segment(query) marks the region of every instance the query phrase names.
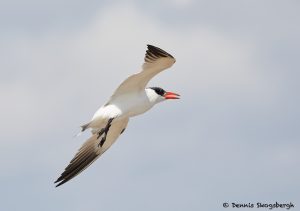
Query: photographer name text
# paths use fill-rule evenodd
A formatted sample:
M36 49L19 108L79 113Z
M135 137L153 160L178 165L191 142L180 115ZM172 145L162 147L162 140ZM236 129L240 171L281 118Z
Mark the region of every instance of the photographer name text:
M223 207L226 208L263 208L271 210L274 209L285 209L290 210L288 209L293 208L295 207L293 203L292 202L286 203L277 203L279 202L271 203L263 203L259 202L255 203L225 203L227 202L223 203Z

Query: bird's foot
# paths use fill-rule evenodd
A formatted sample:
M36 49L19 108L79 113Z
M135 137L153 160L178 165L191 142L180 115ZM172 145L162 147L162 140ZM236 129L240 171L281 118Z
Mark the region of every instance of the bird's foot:
M103 135L104 132L104 135L98 145L98 147L102 147L104 143L106 140L107 135L109 130L111 126L111 124L114 118L110 118L108 121L108 122L105 128L102 128L98 134L97 138L98 140L100 136Z
M105 129L103 127L100 131L101 132L98 132L97 140L98 138L99 140L99 138L105 131Z

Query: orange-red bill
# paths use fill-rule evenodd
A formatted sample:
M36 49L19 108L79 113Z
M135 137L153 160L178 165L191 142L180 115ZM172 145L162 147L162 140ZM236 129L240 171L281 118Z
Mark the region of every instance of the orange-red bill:
M167 92L164 94L164 98L167 99L181 99L179 97L180 95L176 93L171 92Z

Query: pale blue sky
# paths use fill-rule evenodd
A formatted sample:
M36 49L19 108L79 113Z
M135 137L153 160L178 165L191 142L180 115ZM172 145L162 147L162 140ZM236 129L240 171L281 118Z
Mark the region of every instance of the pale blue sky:
M300 124L299 69L300 5L298 1L206 1L184 0L144 1L73 1L1 0L0 7L0 83L1 109L0 158L1 210L100 210L115 211L124 210L139 211L168 210L213 211L222 210L223 202L257 203L291 202L300 207L300 142ZM182 95L181 100L161 103L145 115L131 119L127 130L110 150L78 177L59 188L54 188L54 182L88 135L72 138L79 130L79 126L89 120L98 107L102 105L122 80L140 69L147 44L156 45L171 53L177 60L172 69L166 71L150 82L150 86L159 86Z

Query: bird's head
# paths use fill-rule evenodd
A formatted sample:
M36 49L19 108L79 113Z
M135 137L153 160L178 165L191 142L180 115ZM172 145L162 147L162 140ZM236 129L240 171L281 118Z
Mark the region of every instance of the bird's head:
M162 101L170 99L180 99L179 97L180 95L175 93L166 91L163 89L159 87L150 87L145 90L147 90L149 94L148 94L151 99L152 100L156 103L162 102Z

